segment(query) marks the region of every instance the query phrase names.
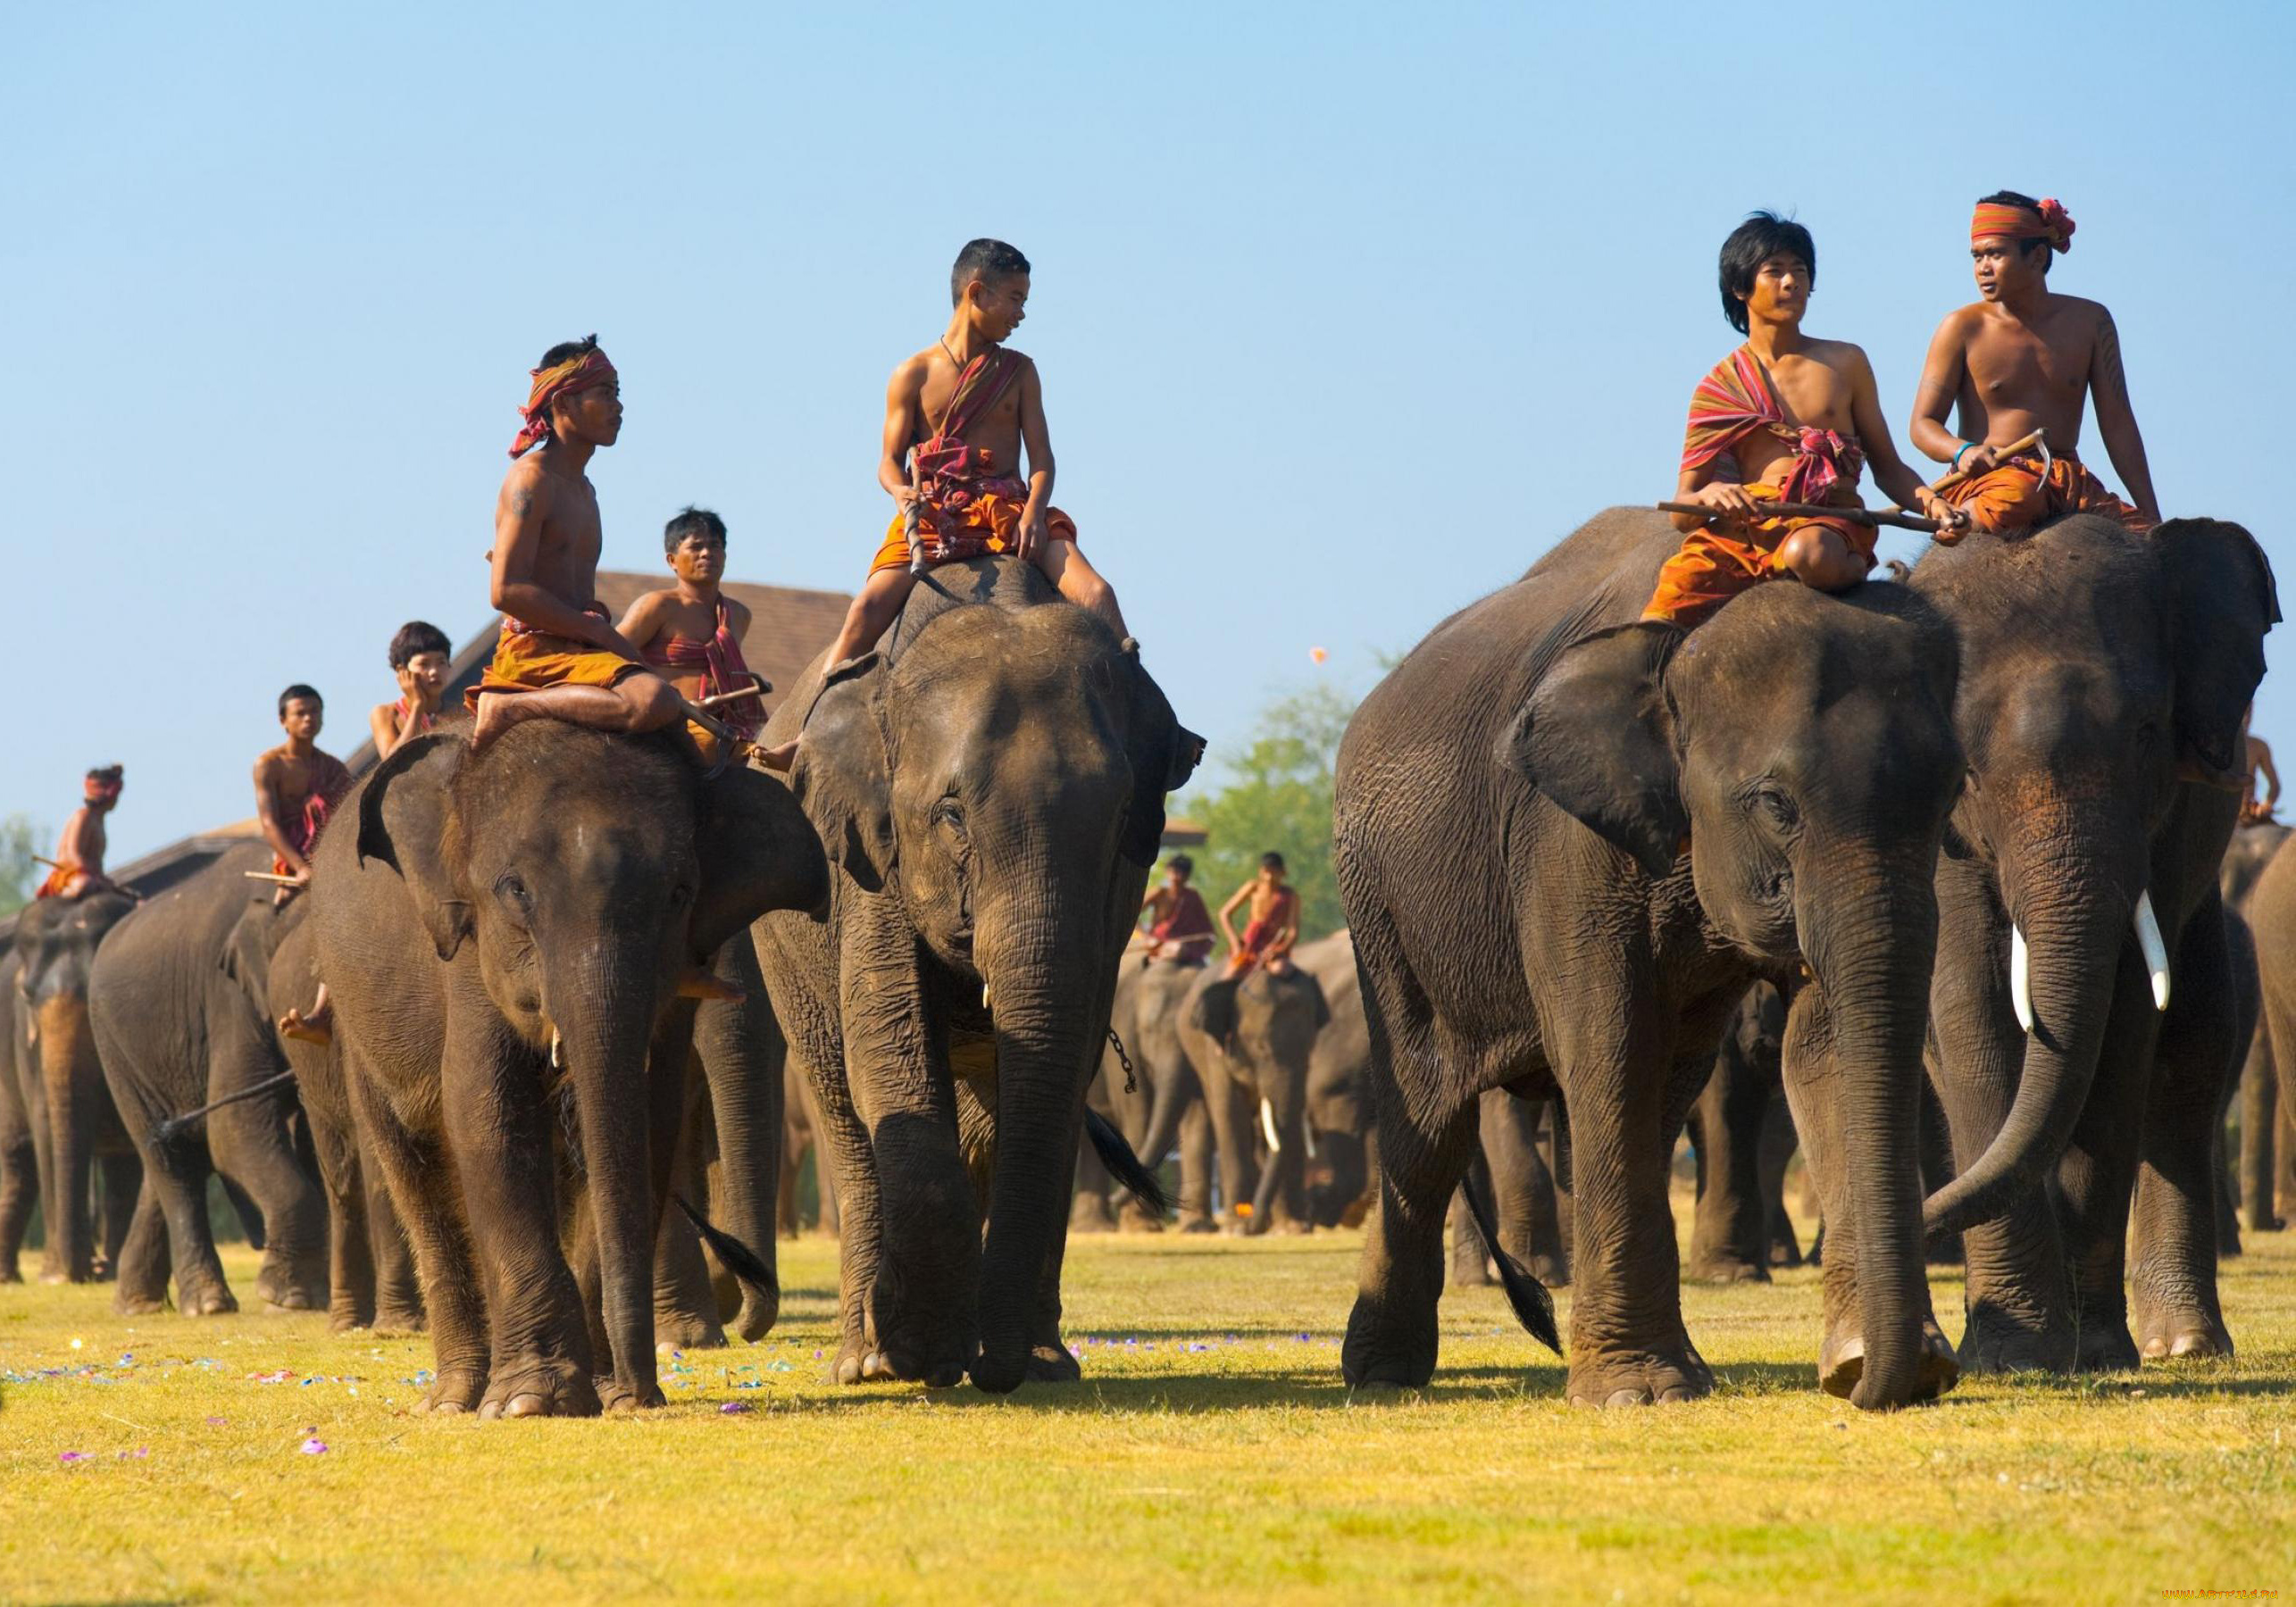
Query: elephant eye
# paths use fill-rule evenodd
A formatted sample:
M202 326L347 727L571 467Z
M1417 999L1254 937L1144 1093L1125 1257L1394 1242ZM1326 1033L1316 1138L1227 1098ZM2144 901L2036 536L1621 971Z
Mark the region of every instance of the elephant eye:
M494 890L497 897L521 917L530 915L532 908L532 896L522 878L514 872L506 872L495 882Z
M1746 807L1773 828L1781 832L1792 831L1799 825L1799 810L1786 792L1774 782L1763 781L1750 788L1745 801Z
M961 841L966 836L961 805L952 799L943 798L933 806L930 818L935 826L948 830Z

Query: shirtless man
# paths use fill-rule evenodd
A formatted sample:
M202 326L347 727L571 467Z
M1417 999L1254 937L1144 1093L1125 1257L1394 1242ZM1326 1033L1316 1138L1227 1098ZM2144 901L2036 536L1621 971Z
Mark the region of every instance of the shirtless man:
M1290 956L1298 937L1299 900L1297 891L1287 885L1285 862L1280 853L1271 852L1262 854L1257 875L1237 890L1217 912L1221 930L1231 952L1223 980L1234 980L1258 964L1272 975L1285 975L1290 969ZM1231 924L1231 915L1248 898L1250 902L1249 915L1240 941Z
M391 639L388 658L401 691L397 702L375 705L371 712L370 725L379 762L405 741L433 729L451 662L451 645L442 631L423 620L405 623Z
M71 815L61 835L51 870L34 895L35 898L56 897L77 898L86 893L111 889L114 885L104 875L103 865L108 844L104 818L117 804L123 784L123 767L114 765L88 770L83 782L83 804Z
M287 740L259 756L253 773L259 827L275 852L273 873L294 879L280 888L273 902L281 903L310 881L310 853L334 806L349 789L353 779L340 761L317 748L315 740L323 726L323 705L319 694L306 684L286 687L279 698L279 718Z
M2263 738L2245 733L2248 779L2242 790L2239 824L2249 825L2270 822L2274 819L2281 787L2269 746ZM2258 780L2263 780L2266 790L2260 798L2255 794Z
M595 451L617 440L622 419L616 371L592 337L550 347L536 370L522 429L509 452L514 461L498 495L489 600L505 616L497 652L480 685L465 694L476 717L471 741L474 752L521 720L547 716L621 734L672 727L681 714L677 693L668 682L644 668L636 649L613 625L594 588L603 533L595 492L584 471Z
M1687 539L1665 567L1642 619L1687 629L1703 621L1732 596L1764 580L1791 577L1823 590L1841 590L1862 579L1874 563L1875 527L1841 518L1765 516L1764 502L1859 506L1856 487L1862 466L1870 461L1877 486L1898 503L1951 523L1952 514L1898 457L1887 430L1868 359L1857 345L1808 337L1800 328L1815 279L1815 243L1803 225L1757 211L1727 237L1719 256L1720 292L1725 320L1748 337L1694 391L1676 498L1712 512L1672 515Z
M2002 190L1976 204L1970 249L1982 300L1949 314L1933 337L1917 393L1910 437L1918 450L1970 477L1946 494L1976 528L2000 534L2079 511L2104 512L2141 530L2159 521L2142 440L2131 407L2116 326L2102 304L2050 292L2047 279L2055 254L2068 250L2075 225L2059 204ZM2085 399L2091 396L2110 460L2134 499L2134 506L2112 495L2076 457ZM2002 450L2038 429L2044 430L2050 462L2032 450L2006 457ZM1958 408L1959 435L1945 426L1949 410Z
M823 665L833 668L870 649L890 626L923 569L982 554L1011 552L1035 563L1069 601L1098 612L1122 637L1128 635L1113 590L1078 549L1075 522L1050 504L1055 471L1038 372L1031 360L1001 346L1023 321L1031 287L1029 261L1009 244L984 237L966 244L954 264L951 285L955 311L939 342L899 364L889 381L878 479L898 510ZM793 754L793 742L775 750L769 762ZM1024 482L1018 473L1024 446L1029 473Z
M1149 922L1141 964L1162 961L1199 966L1205 963L1213 944L1213 923L1200 894L1191 886L1193 862L1187 854L1174 854L1167 863L1165 881L1148 895L1141 913Z
M633 603L616 629L642 655L645 662L693 702L750 688L756 683L743 657L742 646L751 622L751 610L721 593L727 544L727 526L715 512L689 506L669 520L664 533L664 554L678 582L674 587L645 593ZM762 700L755 695L713 705L712 712L741 738L753 738L766 716Z

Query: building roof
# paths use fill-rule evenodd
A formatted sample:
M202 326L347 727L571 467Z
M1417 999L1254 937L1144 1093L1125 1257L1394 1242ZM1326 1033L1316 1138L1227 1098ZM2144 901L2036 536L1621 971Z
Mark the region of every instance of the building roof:
M833 641L851 600L847 594L727 581L722 593L749 607L753 619L743 645L746 662L782 693L793 687L811 661ZM189 876L236 844L261 835L256 820L249 819L195 834L117 868L111 872L113 881L147 896ZM501 616L496 616L460 647L452 659L443 704L459 707L464 689L477 684L497 644ZM669 584L666 574L602 570L597 577L597 599L618 619L642 593ZM349 754L346 763L354 777L363 775L376 762L371 739ZM0 941L13 931L14 917L0 920ZM770 709L779 699L767 697Z

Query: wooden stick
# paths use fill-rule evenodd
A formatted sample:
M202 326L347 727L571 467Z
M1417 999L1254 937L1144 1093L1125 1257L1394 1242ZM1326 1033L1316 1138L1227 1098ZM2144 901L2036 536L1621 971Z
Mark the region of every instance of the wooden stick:
M2004 460L2040 447L2045 458L2048 454L2044 429L2037 429L2025 436L1997 450L1996 460ZM1948 473L1931 484L1933 492L1941 492L1965 483L1972 478L1972 470L1958 470Z
M765 689L763 686L710 695L698 700L698 707L708 708L747 699L762 697Z
M1848 522L1905 529L1933 533L1941 528L1937 520L1893 510L1874 510L1819 504L1761 502L1755 520L1773 518L1837 518ZM1701 504L1664 501L1655 505L1662 512L1700 514L1711 520L1725 517L1717 511Z
M296 877L264 871L247 870L242 873L246 878L283 886L300 886L305 885Z
M60 862L42 855L34 854L30 857L37 862L58 870L71 869Z

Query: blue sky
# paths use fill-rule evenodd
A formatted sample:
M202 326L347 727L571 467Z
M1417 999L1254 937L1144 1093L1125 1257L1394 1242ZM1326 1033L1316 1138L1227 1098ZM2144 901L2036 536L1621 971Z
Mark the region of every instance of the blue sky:
M549 343L597 330L623 372L625 434L596 464L610 568L656 567L662 520L689 501L726 515L737 578L850 590L889 513L872 477L886 373L944 322L948 263L966 237L1001 235L1037 264L1024 348L1043 370L1060 489L1184 720L1231 750L1268 696L1323 676L1357 693L1445 613L1507 580L1593 509L1670 491L1690 387L1732 344L1713 289L1715 247L1749 207L1793 209L1821 252L1810 328L1867 347L1900 445L1922 353L1940 316L1969 296L1965 225L1975 196L2002 186L2063 197L2081 229L2054 282L2114 308L2163 504L2247 520L2296 587L2277 470L2296 337L2286 292L2296 227L2296 26L2282 6L1798 8L1321 5L550 7L17 7L0 60L0 550L16 623L0 809L60 824L89 763L128 764L114 859L251 812L248 775L283 684L308 679L330 699L330 747L355 746L367 704L392 694L383 648L402 620L428 617L460 640L483 623L490 512L529 369ZM2296 743L2296 694L2268 679L2258 729Z

